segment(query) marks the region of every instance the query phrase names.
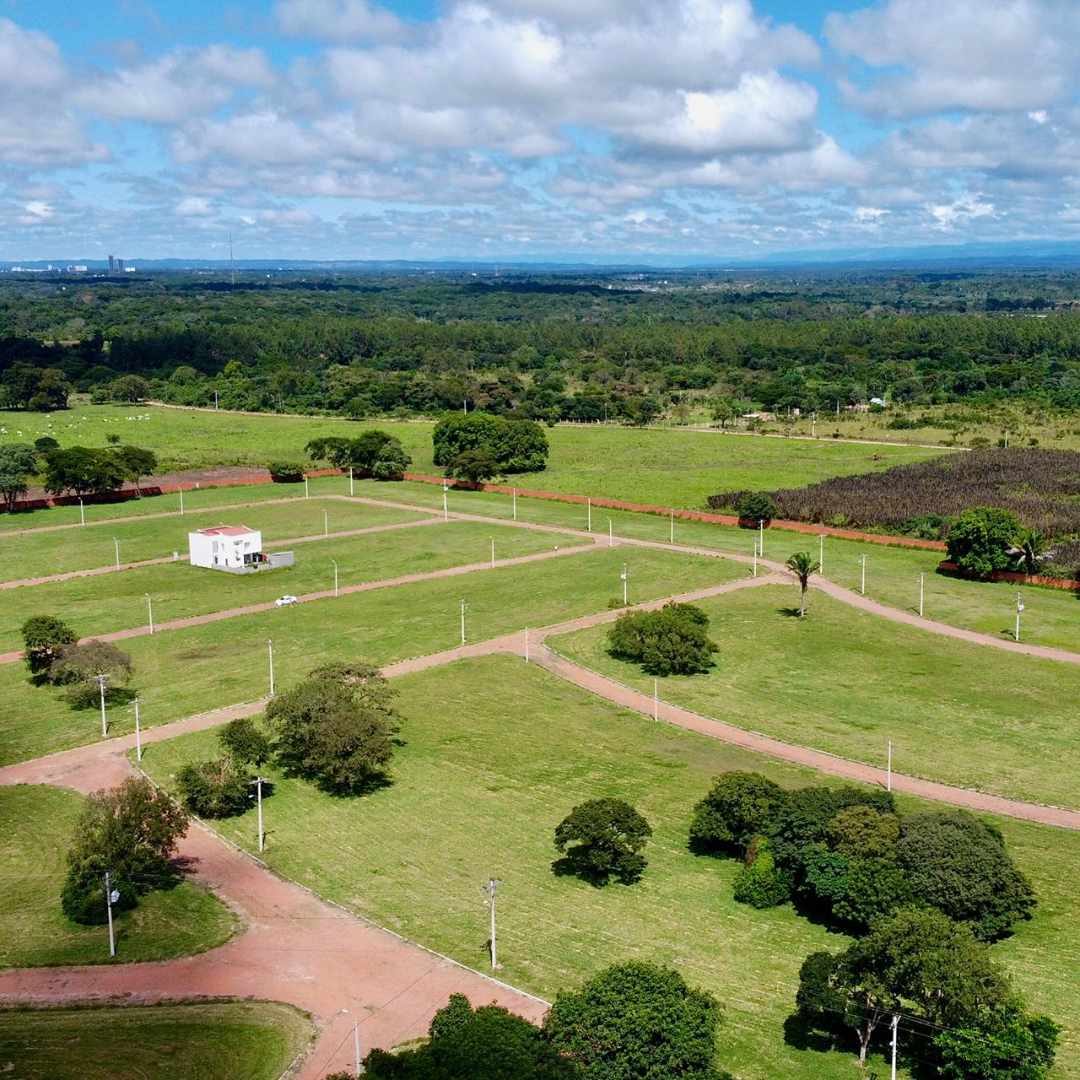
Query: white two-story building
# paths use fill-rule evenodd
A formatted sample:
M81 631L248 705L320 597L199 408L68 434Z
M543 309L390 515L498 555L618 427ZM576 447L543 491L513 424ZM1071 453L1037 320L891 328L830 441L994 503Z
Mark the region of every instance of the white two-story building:
M241 571L255 568L263 561L261 531L242 526L223 525L189 532L189 545L190 563L194 566L232 571Z

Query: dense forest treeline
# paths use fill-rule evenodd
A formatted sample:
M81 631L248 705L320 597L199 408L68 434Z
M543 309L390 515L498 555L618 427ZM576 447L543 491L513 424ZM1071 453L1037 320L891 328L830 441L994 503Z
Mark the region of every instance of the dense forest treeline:
M548 420L622 419L642 423L687 397L710 399L729 411L757 408L814 410L881 399L918 404L1027 398L1064 408L1080 407L1080 309L1072 309L1080 275L941 274L789 278L617 275L592 279L353 276L313 281L294 276L243 275L239 283L163 274L128 280L9 277L0 282L0 393L8 407L56 407L58 372L72 389L127 401L150 395L181 404L210 404L254 410L339 411L358 416L397 411L432 413L463 406Z

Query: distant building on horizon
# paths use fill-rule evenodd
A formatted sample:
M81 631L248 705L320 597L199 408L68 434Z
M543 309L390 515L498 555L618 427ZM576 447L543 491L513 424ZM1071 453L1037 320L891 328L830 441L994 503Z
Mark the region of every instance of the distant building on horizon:
M108 258L108 269L109 273L113 273L116 268L116 261L113 255L109 253Z

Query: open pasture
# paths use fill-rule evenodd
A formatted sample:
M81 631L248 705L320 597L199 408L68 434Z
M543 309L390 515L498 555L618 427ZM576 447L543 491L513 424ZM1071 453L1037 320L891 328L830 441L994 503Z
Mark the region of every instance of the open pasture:
M473 642L598 611L620 596L623 565L630 567L630 602L658 598L729 581L742 575L742 568L722 560L656 551L605 548L520 566L480 570L466 575L343 596L129 640L123 646L135 662L131 690L140 694L142 723L152 726L218 707L261 698L268 690L268 639L272 639L278 687L286 687L323 662L364 658L380 664L445 650L460 645L460 601L465 598L467 637ZM97 710L73 710L56 688L32 686L23 664L0 665L0 690L6 705L0 716L0 765L95 741L100 736ZM133 731L133 710L126 706L110 710L111 735Z
M203 511L146 519L130 517L108 524L0 536L1 580L9 581L115 565L118 547L121 564L177 555L186 561L188 550L188 532L221 524L243 524L262 531L264 543L370 527L420 519L425 514L335 500L301 497L282 503L235 507L227 504Z
M59 903L66 872L66 854L84 799L78 794L48 786L21 785L0 787L0 968L62 965L119 963L169 959L213 948L227 940L237 930L237 919L226 906L204 889L189 882L145 896L134 910L117 912L115 919L117 957L109 959L106 927L79 925L66 918Z
M862 559L866 559L866 596L904 611L918 613L921 574L926 618L1002 638L1011 638L1015 628L1015 604L1018 593L1026 606L1021 625L1023 642L1080 651L1080 593L1033 586L971 581L936 573L936 568L945 556L942 552L826 537L823 549L817 536L772 527L765 532L765 557L780 564L796 551L809 551L816 559L823 550L825 577L856 592L862 587ZM756 530L675 519L675 542L750 557L757 538ZM593 530L605 534L611 521L615 536L661 542L669 540L672 524L666 516L592 508ZM518 520L585 528L587 511L585 506L518 497ZM448 500L451 511L511 518L512 498L501 494L451 489ZM404 483L393 486L396 501L441 510L441 489L430 484ZM376 498L380 487L370 482L356 485L356 493Z
M701 602L711 619L709 633L719 647L712 673L659 679L660 698L708 716L785 740L883 767L891 738L896 771L1021 799L1075 808L1080 807L1075 778L1080 761L1080 740L1074 720L1074 702L1080 689L1080 670L1076 666L1012 655L894 625L819 594L811 595L807 618L796 618L798 588L767 587ZM604 627L549 639L550 647L584 666L652 694L653 678L608 655Z
M190 566L185 552L180 561L133 569L103 576L83 577L8 590L0 594L0 652L21 648L20 626L31 615L59 613L83 637L147 625L147 596L151 597L155 622L159 626L166 621L270 601L284 594L302 595L333 589L336 559L339 588L415 573L427 573L453 566L489 562L493 540L497 559L509 559L572 545L574 541L556 534L483 524L454 521L356 537L332 537L297 546L295 566L243 575ZM330 502L330 514L363 521L365 508ZM376 521L387 512L375 510Z
M747 438L686 429L639 429L602 425L581 427L562 425L546 430L552 451L546 471L519 477L523 487L702 508L708 495L724 489L796 486L839 475L876 471L894 464L922 460L942 452L906 446L862 446L843 443ZM271 460L304 461L304 447L310 439L328 435L352 437L373 426L386 430L401 439L417 471L432 472L431 422L349 421L338 418L235 414L145 406L87 406L53 414L0 413L0 441L30 442L42 435L51 435L65 445L104 446L107 434L157 452L162 471L218 465L264 465Z
M0 1011L0 1061L13 1077L47 1077L51 1080L240 1080L277 1080L312 1036L311 1024L301 1012L278 1003L245 1001L176 1005L73 1008Z
M772 1080L776 1077L835 1080L854 1075L855 1060L844 1053L821 1054L785 1043L783 1025L792 1008L800 961L814 949L843 947L845 939L795 914L790 905L761 912L732 901L735 861L695 857L686 851L690 811L717 773L731 768L761 771L788 787L823 782L821 777L619 709L512 657L488 657L400 678L403 745L396 752L391 786L358 799L333 798L302 781L275 776L275 793L266 804L267 861L273 869L376 921L472 966L485 966L487 927L480 886L492 875L499 877L499 940L503 979L548 997L615 961L635 957L674 965L693 983L714 991L726 1007L719 1040L719 1062L743 1080ZM1072 1015L1080 985L1080 836L999 819L1013 854L1040 894L1036 917L995 950L1036 1005L1057 1017L1065 1027L1056 1078L1080 1076L1080 1055ZM649 865L640 884L599 889L551 872L553 828L579 801L600 796L626 798L655 829L646 851ZM180 765L217 754L216 733L207 731L154 745L143 762L156 779L167 784ZM228 838L252 851L256 835L254 814L213 823Z

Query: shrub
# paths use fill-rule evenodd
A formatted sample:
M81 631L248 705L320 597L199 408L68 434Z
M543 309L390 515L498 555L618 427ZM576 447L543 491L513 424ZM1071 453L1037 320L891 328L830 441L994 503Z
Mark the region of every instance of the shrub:
M947 542L949 559L967 576L980 579L989 578L994 571L1008 569L1012 562L1012 549L1022 530L1021 522L1013 512L993 507L978 507L961 513L950 529Z
M66 687L65 695L72 707L81 708L96 704L100 698L98 676L106 676L105 691L106 700L117 695L127 684L133 671L133 664L129 655L110 643L94 639L81 644L64 645L48 670L49 682Z
M244 813L250 805L252 791L247 774L239 769L237 764L231 757L223 757L216 760L187 764L176 773L176 784L185 808L192 813L205 818L224 818Z
M1009 933L1017 920L1030 918L1036 902L1030 883L1014 865L998 830L965 811L941 811L914 815L904 819L897 850L899 862L910 882L915 896L922 902L938 909L957 921L970 923L977 937L984 940L993 940Z
M787 878L776 866L767 838L762 837L753 844L747 861L736 876L733 887L733 896L736 901L760 909L777 906L790 899L790 888Z
M391 736L397 727L398 716L391 703L394 693L379 675L361 683L351 684L343 678L326 677L323 669L315 671L301 684L271 700L265 716L276 735L274 749L276 761L289 773L314 780L327 790L343 794L358 793L386 782L386 773L393 751Z
M228 722L220 732L219 739L223 748L232 759L240 764L260 766L269 759L271 752L270 740L256 726L251 718L241 717Z
M604 885L613 876L626 885L639 879L647 864L641 853L652 830L647 821L632 807L624 801L612 798L598 798L578 805L555 829L555 848L566 856L555 864L556 870L570 872L597 885Z
M282 462L278 461L269 463L267 467L273 482L280 483L296 483L304 480L304 471L301 465L291 462Z
M645 673L658 676L702 673L714 666L713 654L719 649L706 635L708 618L701 609L689 604L668 603L661 610L630 612L619 617L608 631L608 651L615 658L640 664Z
M695 806L690 827L690 840L692 848L703 852L744 854L754 836L769 834L772 830L777 813L785 801L786 793L778 785L759 774L733 771L723 774L716 779L708 795Z
M32 617L24 622L21 628L26 663L31 673L37 676L43 675L58 658L63 647L76 643L78 635L58 617L44 615Z
M401 481L412 460L398 441L394 439L392 445L385 446L372 467L372 477L379 481Z
M765 492L748 492L740 496L736 504L736 510L741 523L748 527L757 527L760 520L768 524L777 516L777 505L771 496Z
M723 1013L718 1001L705 991L689 988L678 971L636 961L613 966L593 977L577 991L559 993L544 1022L544 1033L556 1051L578 1064L585 1080L721 1080L713 1065L716 1048L716 1033Z
M486 481L497 475L500 470L494 455L487 449L465 450L451 459L446 468L447 475L474 484Z

